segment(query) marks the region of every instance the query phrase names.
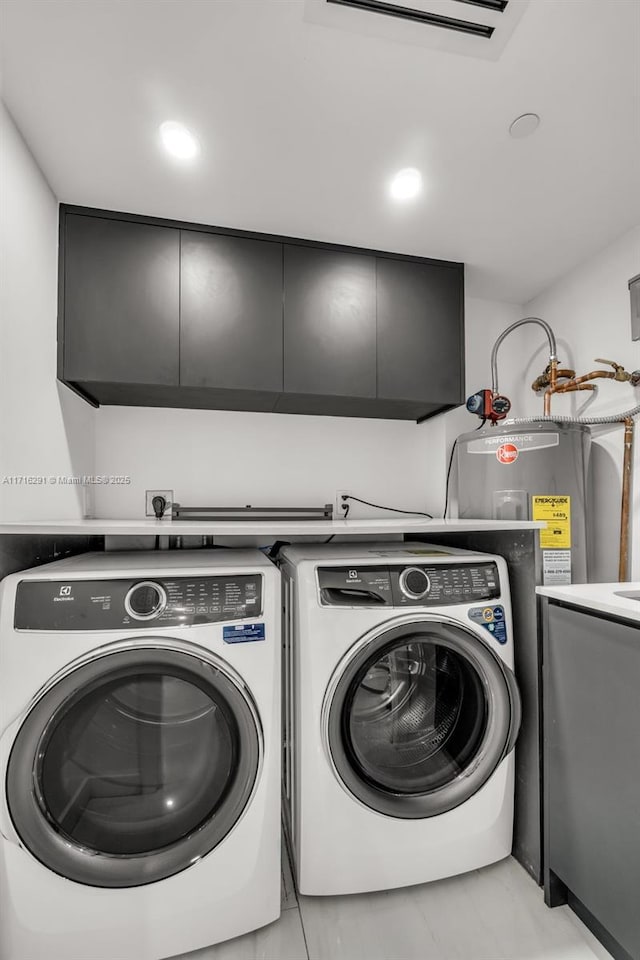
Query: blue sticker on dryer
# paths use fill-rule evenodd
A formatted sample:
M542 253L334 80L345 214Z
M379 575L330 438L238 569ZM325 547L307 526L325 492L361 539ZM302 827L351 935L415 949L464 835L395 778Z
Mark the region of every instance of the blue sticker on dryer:
M502 645L506 644L507 640L507 636L506 625L504 621L504 609L501 605L492 606L476 607L469 610L468 615L473 622L483 627L489 632L496 641Z
M223 626L223 639L225 643L239 643L259 641L265 640L265 623L255 623L251 624L242 624L235 626Z
M484 624L484 626L492 635L497 642L503 645L506 644L507 640L506 626L503 620L497 620L491 623Z

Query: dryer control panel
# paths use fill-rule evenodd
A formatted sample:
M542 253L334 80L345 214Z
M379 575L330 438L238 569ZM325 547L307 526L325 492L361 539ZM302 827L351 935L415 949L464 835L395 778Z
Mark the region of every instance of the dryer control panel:
M15 629L47 631L92 631L199 625L255 618L262 614L263 587L261 574L224 576L159 577L94 580L41 581L27 580L20 582L17 587L14 623Z
M493 600L500 597L500 584L497 566L494 562L426 564L421 563L392 566L322 567L317 571L321 605L327 606L392 606L396 607L417 606L444 606Z

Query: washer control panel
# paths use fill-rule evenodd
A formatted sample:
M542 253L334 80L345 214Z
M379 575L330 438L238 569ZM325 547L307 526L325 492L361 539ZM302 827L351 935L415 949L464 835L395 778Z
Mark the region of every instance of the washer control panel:
M423 568L417 567L408 567L402 571L399 577L399 585L402 592L408 599L419 600L424 598L430 593L431 582L427 573Z
M27 630L58 631L81 630L90 631L197 625L255 618L262 614L263 590L261 573L231 576L116 579L110 580L22 581L17 586L14 625L16 629Z
M500 584L497 566L493 561L480 563L412 564L382 567L368 565L359 567L324 567L317 570L320 601L323 606L378 606L383 605L399 607L412 606L428 607L480 602L500 598Z
M500 596L500 586L497 565L492 562L483 563L423 565L408 567L404 569L391 568L391 577L394 606L442 606L496 599Z

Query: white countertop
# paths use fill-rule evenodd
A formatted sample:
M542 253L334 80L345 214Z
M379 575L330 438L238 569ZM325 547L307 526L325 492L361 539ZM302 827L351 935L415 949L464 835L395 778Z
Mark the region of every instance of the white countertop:
M633 599L616 595L620 592L635 592L640 598L640 581L624 583L597 583L581 584L553 587L537 587L537 593L543 596L573 604L593 611L606 613L612 616L640 622L640 599Z
M532 530L545 526L544 522L524 521L463 520L449 520L406 517L406 519L382 518L324 521L266 520L224 521L157 521L153 519L104 519L44 520L0 523L0 534L71 535L116 535L139 536L172 535L256 536L276 537L307 536L379 535L412 533L430 534L499 530Z

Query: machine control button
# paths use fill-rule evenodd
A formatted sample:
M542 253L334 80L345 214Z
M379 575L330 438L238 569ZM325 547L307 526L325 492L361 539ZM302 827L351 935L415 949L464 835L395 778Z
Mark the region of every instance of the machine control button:
M429 593L431 586L430 579L423 569L416 567L410 567L402 571L399 580L400 587L405 596L411 599L418 600L423 598Z
M151 620L159 616L165 608L167 603L167 595L163 586L152 581L141 581L130 588L125 597L124 603L125 609L129 616L138 621Z

